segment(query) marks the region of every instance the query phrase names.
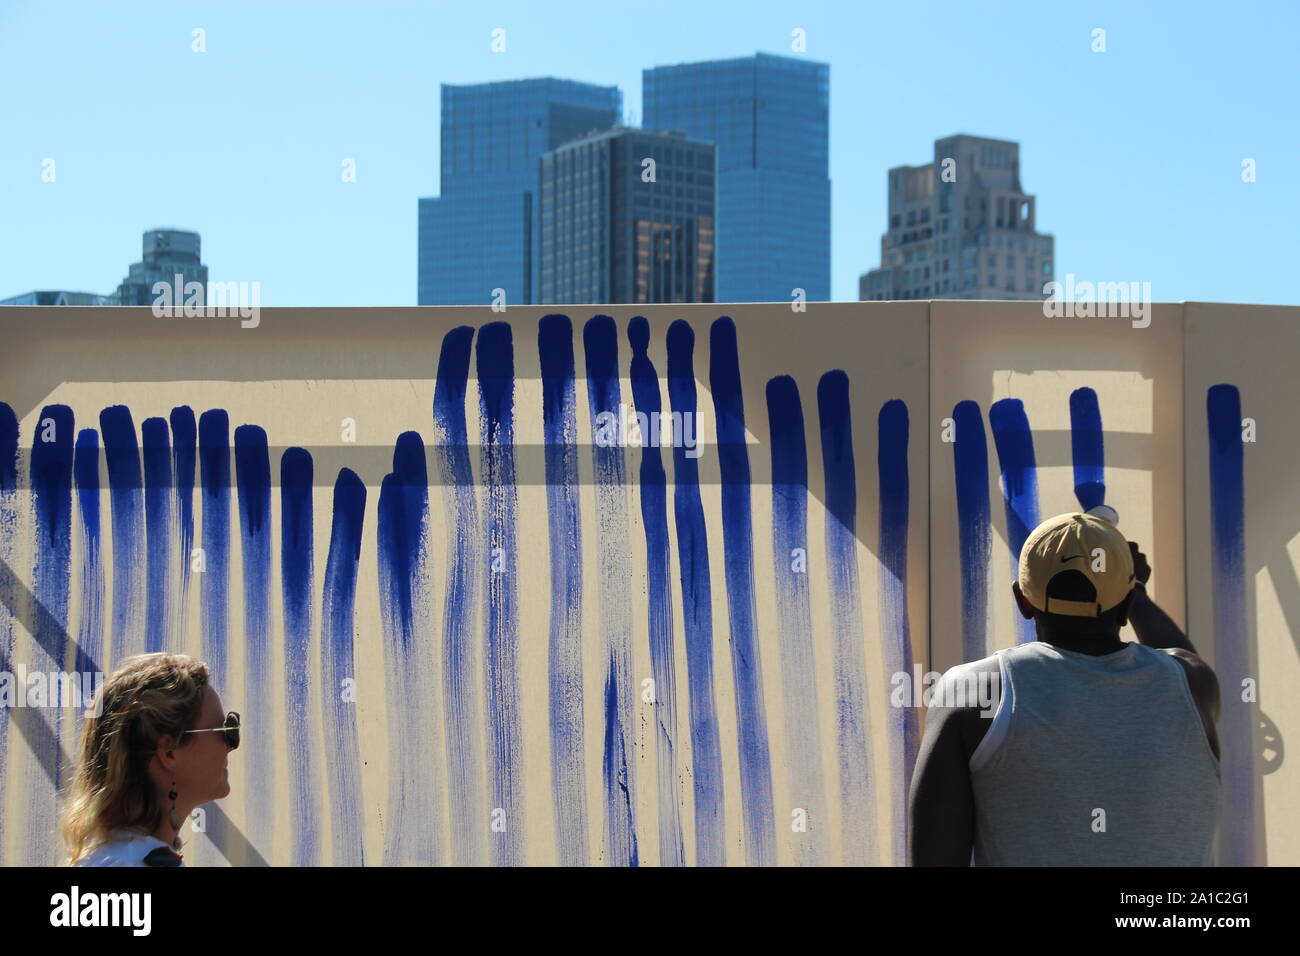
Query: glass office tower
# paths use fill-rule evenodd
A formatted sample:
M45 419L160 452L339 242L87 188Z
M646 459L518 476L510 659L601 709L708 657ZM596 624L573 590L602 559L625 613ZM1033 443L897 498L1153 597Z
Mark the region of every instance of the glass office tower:
M443 84L441 90L441 195L419 200L418 304L492 304L495 289L503 289L506 305L538 302L539 238L537 196L540 156L566 141L613 126L622 113L621 90L554 78L544 78L458 86Z
M128 275L117 288L116 299L123 305L151 305L158 296L153 290L154 283L162 281L175 286L177 275L181 276L181 288L171 294L184 296L185 285L196 281L202 288L199 304L205 304L208 281L208 268L201 263L199 233L174 229L157 229L144 232L142 246L142 261L130 265Z
M830 188L828 158L829 65L802 59L760 53L752 57L656 67L643 71L643 124L647 129L680 130L687 136L716 143L717 193L716 299L721 302L791 301L793 288L803 288L807 300L830 300Z

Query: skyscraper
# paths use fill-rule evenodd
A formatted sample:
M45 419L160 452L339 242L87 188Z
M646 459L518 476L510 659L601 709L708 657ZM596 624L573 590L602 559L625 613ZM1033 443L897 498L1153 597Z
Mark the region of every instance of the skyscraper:
M717 181L717 302L790 301L794 288L802 288L808 301L830 299L830 184L828 172L829 65L803 59L759 53L752 57L655 67L643 71L643 124L647 129L680 130L693 139L715 142Z
M622 94L617 87L603 87L551 77L460 86L441 86L441 195L419 200L419 251L418 304L488 304L494 300L494 289L502 289L508 305L537 302L539 243L537 218L539 162L543 153L584 134L612 127L622 112Z
M541 265L540 301L548 303L601 303L714 302L714 146L679 134L617 127L564 144L542 156L540 181Z
M0 300L0 306L7 305L28 306L32 305L85 306L118 305L117 297L82 292L55 290L39 290Z
M162 281L175 285L179 274L182 287L171 294L180 302L190 299L183 287L194 281L201 286L199 305L206 302L208 268L201 263L199 233L173 229L155 229L143 233L143 261L130 265L129 272L117 289L116 297L121 305L151 305L158 296L153 291L154 283Z
M1035 197L1024 193L1020 179L1018 143L961 134L934 141L934 162L921 166L900 166L889 170L888 231L881 237L881 266L860 276L859 300L930 298L991 299L1043 299L1043 285L1053 280L1053 237L1035 231Z

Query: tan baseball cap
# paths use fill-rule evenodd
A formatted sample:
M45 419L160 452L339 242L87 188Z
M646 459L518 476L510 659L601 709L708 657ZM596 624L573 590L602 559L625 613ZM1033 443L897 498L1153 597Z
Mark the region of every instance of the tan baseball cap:
M1026 540L1019 557L1018 580L1021 591L1034 607L1047 613L1072 616L1095 617L1119 604L1129 593L1135 582L1132 553L1122 533L1111 522L1091 514L1075 512L1057 515L1039 523ZM1096 590L1096 602L1062 600L1046 596L1049 581L1058 573L1067 570L1079 571L1092 582Z

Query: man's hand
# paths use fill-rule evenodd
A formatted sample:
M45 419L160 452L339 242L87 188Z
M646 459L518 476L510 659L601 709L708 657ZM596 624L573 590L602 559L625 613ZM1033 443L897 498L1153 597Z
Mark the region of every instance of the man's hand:
M1145 555L1140 549L1136 542L1129 541L1128 545L1132 554L1135 578L1138 583L1145 586L1151 576L1151 568Z

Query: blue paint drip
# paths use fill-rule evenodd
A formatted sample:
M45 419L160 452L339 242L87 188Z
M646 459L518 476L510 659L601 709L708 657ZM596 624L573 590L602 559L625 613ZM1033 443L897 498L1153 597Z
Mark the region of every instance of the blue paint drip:
M1039 523L1036 466L1032 435L1022 401L1008 398L994 403L988 413L1000 464L1013 581L1017 575L1020 552L1029 534ZM1017 617L1020 644L1036 640L1034 621Z
M962 661L980 660L991 652L988 643L988 570L992 543L987 444L982 414L976 401L960 401L953 408L955 435L953 454L961 576L962 614Z
M174 606L175 621L173 639L177 646L184 646L188 627L188 616L191 569L191 555L194 539L193 496L195 485L197 450L197 423L192 409L186 405L172 408L169 418L171 429L178 543L179 587Z
M473 327L461 326L448 331L443 340L436 374L433 416L437 439L433 444L443 489L445 522L449 532L446 559L447 570L443 622L443 702L447 731L449 798L453 865L481 864L483 798L477 694L478 665L473 626L476 575L480 573L479 528L475 482L468 450L465 406Z
M907 596L907 561L910 495L908 465L909 424L907 407L903 401L895 399L883 403L878 416L879 541L881 601L880 610L882 633L885 643L885 667L888 672L913 674L913 664ZM913 707L890 708L893 800L895 826L892 831L894 860L902 865L906 860L908 791L919 748L918 710Z
M753 589L752 535L750 493L750 470L745 440L745 427L735 323L725 315L712 322L710 338L710 381L717 423L717 437L721 480L724 557L740 751L740 768L747 862L751 865L771 865L775 860L772 782Z
M1083 511L1105 503L1104 455L1104 438L1097 396L1093 388L1081 387L1073 391L1069 398L1073 468L1075 495Z
M99 414L110 492L114 565L110 655L104 666L114 670L129 655L141 653L144 649L139 603L142 580L142 475L140 453L131 413L125 405L107 407Z
M202 508L200 546L203 570L200 576L200 652L209 669L211 681L222 691L228 688L227 662L230 543L230 436L228 413L223 409L209 409L200 416L198 426L198 463L201 486L200 497ZM207 835L211 843L225 854L228 848L227 829L223 815L208 812L207 817ZM195 847L200 860L206 858L207 848L201 842Z
M0 558L11 564L13 540L17 529L16 498L18 475L18 457L19 423L11 406L0 401ZM9 670L14 646L12 616L8 608L0 603L0 665ZM10 707L0 707L0 780L7 780L8 725ZM5 844L6 814L0 811L0 859L5 858L2 849Z
M689 457L681 444L674 444L674 510L677 535L686 651L693 766L696 854L697 866L718 866L726 864L723 781L712 666L713 648L711 583L707 534L700 494L697 459ZM676 319L667 332L668 386L672 412L676 415L696 415L696 390L693 366L694 333L688 322Z
M354 653L354 618L355 596L367 489L355 472L343 467L334 486L331 535L325 573L322 606L322 686L325 715L325 755L332 826L333 866L361 866L365 864L360 755L354 703L344 699L345 680L356 680Z
M175 638L167 639L172 622L168 616L169 595L171 590L171 500L173 477L168 422L160 417L151 417L142 422L141 428L145 489L146 563L146 621L145 644L147 652L159 652L165 649L180 650Z
M822 749L819 725L807 552L808 463L803 409L797 384L791 376L781 375L767 381L766 400L771 442L773 570L781 655L786 741L789 755L792 805L805 809L812 826L795 844L796 861L802 866L819 866L825 863L827 833L820 822L827 818L821 761Z
M19 422L10 404L0 402L0 494L11 494L17 490Z
M1215 668L1223 688L1235 688L1253 674L1250 664L1250 637L1246 564L1244 454L1241 401L1237 386L1218 384L1208 388L1206 403L1208 432L1215 651ZM1253 866L1258 863L1256 851L1257 807L1254 729L1258 721L1257 704L1240 700L1240 694L1226 693L1223 697L1221 736L1223 795L1221 827L1222 866Z
M33 636L36 647L29 668L42 673L65 671L70 586L72 477L74 425L73 412L67 405L46 405L38 416L30 459L30 474L35 522L35 564L33 576L33 596L45 610ZM64 707L76 706L78 701L63 699L58 686L50 687L50 735L34 735L29 740L33 758L21 783L14 780L25 797L23 855L25 865L44 865L55 826L56 793L66 774L62 750Z
M489 551L485 568L485 681L492 806L504 811L504 830L493 834L494 862L498 865L522 865L524 852L523 780L520 772L521 734L518 698L517 645L518 637L515 461L513 447L514 363L510 324L496 321L479 330L476 352L481 418L481 462L486 500L486 539Z
M313 689L309 677L313 602L313 459L307 450L291 446L281 457L281 587L284 622L288 739L291 758L290 771L293 806L290 856L294 866L319 866L319 798L313 782L315 728L310 703Z
M666 479L659 444L660 431L651 424L662 411L660 384L656 370L648 355L649 322L640 315L630 320L627 334L632 351L630 381L637 413L644 413L650 423L648 440L643 444L639 475L642 523L645 530L647 565L647 612L652 674L655 686L656 760L658 793L660 866L685 866L677 753L676 676L674 663L670 549L667 518Z
M599 423L601 415L619 417L622 408L617 365L617 328L611 316L599 315L586 322L583 332L589 407L593 428L593 470L596 486L597 510L603 517L597 534L600 565L600 614L603 648L607 663L606 688L607 698L605 712L607 722L603 763L608 861L612 866L636 865L638 854L635 819L635 767L629 758L632 713L630 664L631 650L630 593L628 579L626 521L626 472L620 434L618 443L595 440L602 430Z
M73 466L82 533L81 587L76 659L73 668L78 673L95 673L103 650L103 605L104 589L101 548L99 444L98 433L92 429L83 429L77 434Z
M551 610L548 651L549 671L549 711L552 781L557 846L561 866L587 865L588 851L583 712L582 629L582 559L574 361L572 324L566 315L551 314L539 320L538 345L542 383L542 411L547 493L551 595Z
M241 425L234 432L234 453L242 562L245 660L245 708L251 726L273 726L274 714L271 680L270 584L271 580L271 481L268 441L265 429L255 425ZM275 792L276 766L271 760L272 748L251 748L245 759L249 777L267 792ZM248 809L249 835L255 845L268 843L272 838L273 804L266 800L252 800Z
M842 841L845 864L854 865L875 865L878 857L873 822L875 802L871 752L870 718L865 680L864 642L856 546L857 486L848 377L841 369L826 372L819 381L817 394L825 487L827 561L835 639L835 661Z

